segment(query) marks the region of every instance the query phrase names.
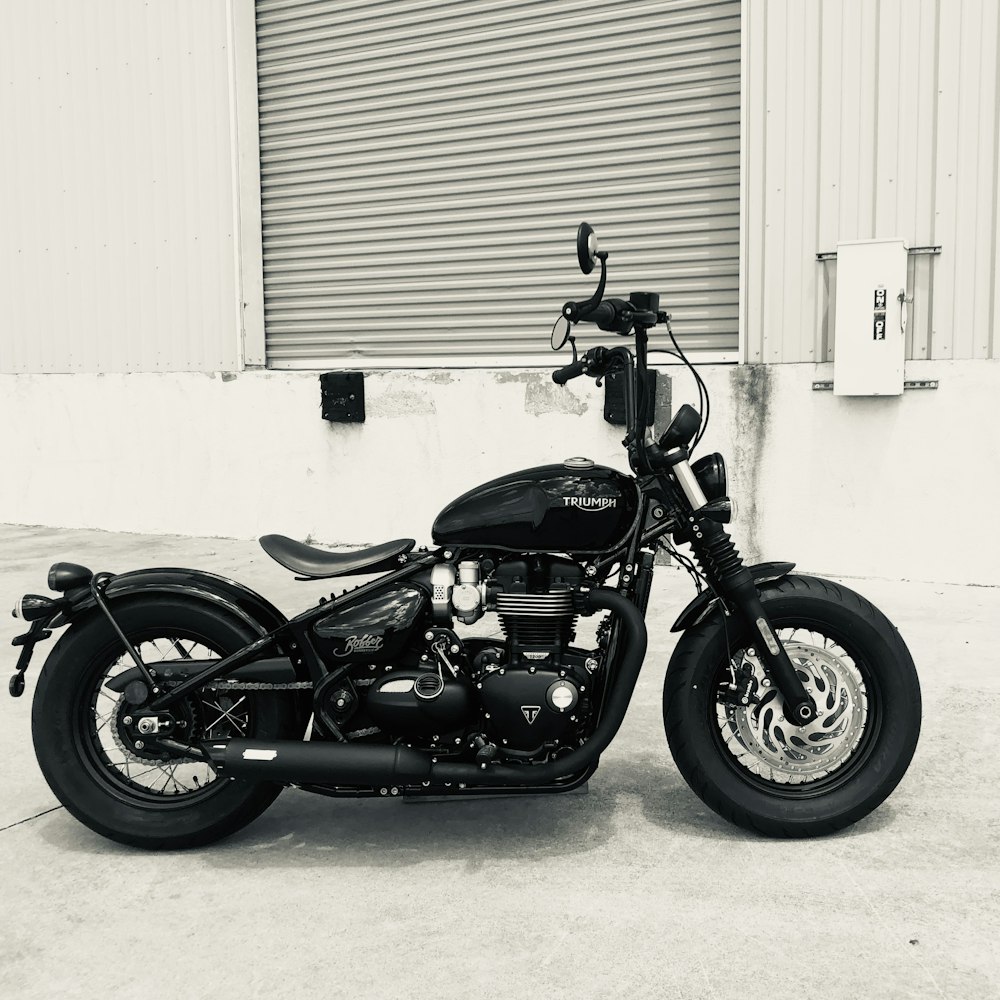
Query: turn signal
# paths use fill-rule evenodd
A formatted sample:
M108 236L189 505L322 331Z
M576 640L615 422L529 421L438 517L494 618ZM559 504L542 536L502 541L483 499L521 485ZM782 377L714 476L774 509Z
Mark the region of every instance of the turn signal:
M19 599L12 612L13 617L26 621L33 621L49 614L55 609L56 602L49 598L40 595L26 594Z
M698 515L723 524L729 523L735 519L737 511L735 502L726 496L702 506L697 512Z

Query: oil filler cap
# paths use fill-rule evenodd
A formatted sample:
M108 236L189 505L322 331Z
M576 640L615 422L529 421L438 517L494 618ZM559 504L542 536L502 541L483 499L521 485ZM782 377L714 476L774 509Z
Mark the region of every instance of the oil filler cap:
M589 469L593 468L595 464L593 460L585 457L571 457L564 460L564 467L572 469Z

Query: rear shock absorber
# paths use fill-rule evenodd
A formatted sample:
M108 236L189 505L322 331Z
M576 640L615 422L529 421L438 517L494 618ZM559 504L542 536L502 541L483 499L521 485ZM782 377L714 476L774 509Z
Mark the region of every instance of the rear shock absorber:
M736 546L722 524L703 518L693 524L691 529L692 547L702 569L721 595L730 600L743 618L751 633L762 639L761 657L784 699L786 715L801 725L811 721L816 715L816 710L785 650L772 630L751 573L744 565Z

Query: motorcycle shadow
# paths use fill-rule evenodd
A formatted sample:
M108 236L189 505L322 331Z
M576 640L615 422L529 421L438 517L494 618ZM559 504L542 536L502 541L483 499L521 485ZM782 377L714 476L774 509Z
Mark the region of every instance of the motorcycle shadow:
M679 776L664 746L662 753L617 755L604 759L585 790L561 794L419 800L333 800L303 793L285 794L260 821L223 845L213 861L238 864L247 850L254 853L254 864L299 866L311 864L393 868L435 860L461 860L473 871L485 863L513 859L575 856L607 848L611 841L635 838L668 842L693 839L733 846L783 842L732 825L703 803ZM878 811L845 830L821 839L838 840L877 831L893 822L894 809L885 803Z
M255 865L326 865L395 868L432 861L461 861L472 872L484 864L516 859L579 856L607 849L612 840L640 834L645 821L661 827L664 835L681 830L702 837L753 838L717 817L692 794L664 755L664 760L621 755L604 760L584 790L566 793L402 801L398 799L336 800L303 793L284 794L266 814L246 831L217 848L212 860L221 865L238 864L247 851L252 852Z
M218 867L243 867L251 855L255 866L276 867L330 866L397 868L433 861L460 860L472 871L488 862L585 854L606 847L615 837L643 835L641 826L657 827L665 843L671 836L737 844L761 842L760 836L729 824L701 802L678 775L664 748L663 755L621 755L605 759L585 790L558 794L406 801L399 799L337 799L296 791L285 791L263 816L241 832L219 843L191 851L166 853L202 855ZM39 832L52 846L80 853L134 855L137 850L102 839L60 810ZM892 821L892 809L884 804L875 814L833 837L839 838L876 830Z

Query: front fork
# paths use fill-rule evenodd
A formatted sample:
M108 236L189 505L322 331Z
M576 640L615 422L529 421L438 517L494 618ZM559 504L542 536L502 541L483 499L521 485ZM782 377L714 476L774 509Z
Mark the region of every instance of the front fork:
M784 699L785 713L800 726L815 720L817 711L783 646L774 633L752 577L723 524L704 518L693 521L690 527L691 544L702 567L720 597L734 608L752 634L760 637L759 647L763 664Z

